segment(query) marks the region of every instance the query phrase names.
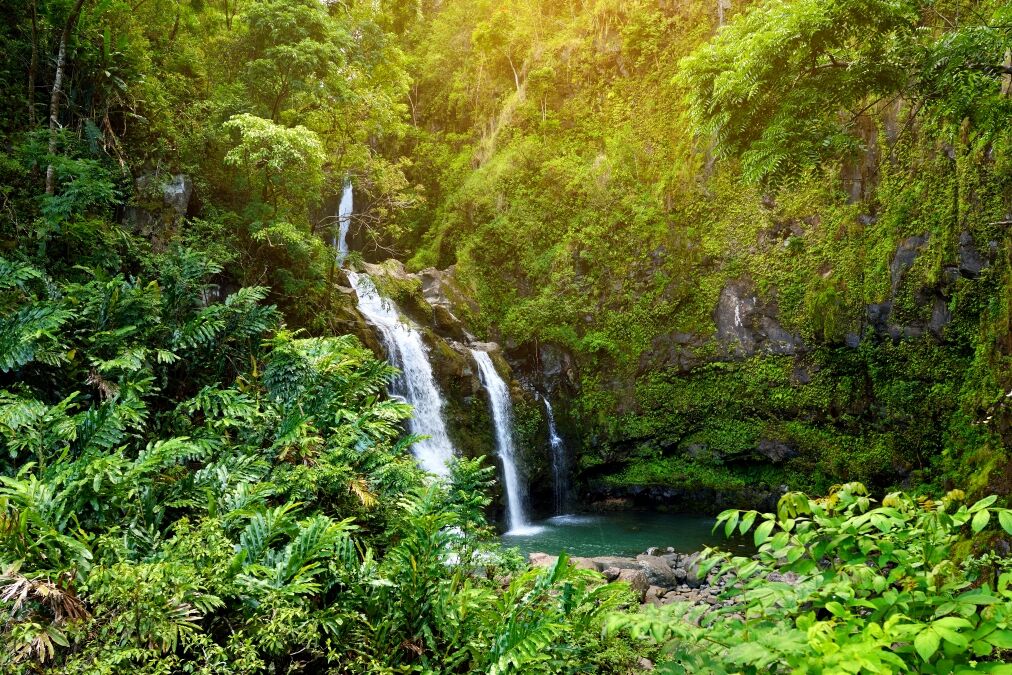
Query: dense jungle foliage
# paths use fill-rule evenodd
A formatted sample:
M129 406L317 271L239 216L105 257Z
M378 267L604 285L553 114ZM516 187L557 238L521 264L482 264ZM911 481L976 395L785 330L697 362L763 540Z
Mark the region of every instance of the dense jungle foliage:
M1012 7L992 0L5 0L0 38L0 540L0 673L638 672L1012 672L1012 566L1010 559L1012 463ZM384 393L395 371L347 331L354 319L333 254L334 206L349 176L356 190L354 263L398 256L412 269L450 266L473 302L468 325L516 352L551 344L574 358L579 381L564 404L583 486L745 490L759 486L780 497L776 513L726 511L718 519L726 533L753 534L756 557L707 553L705 569L729 579L719 608L640 609L635 592L560 560L538 570L498 543L488 515L496 472L489 460L459 458L446 482L417 470L404 424L412 410Z
M1009 4L1002 2L822 1L500 2L449 3L410 30L411 128L394 147L413 161L404 171L425 198L401 212L391 243L417 266L455 264L481 304L475 322L507 345L561 344L576 355L581 378L573 408L584 443L580 469L606 484L724 488L760 483L823 491L841 479L880 485L967 484L976 492L1007 491L1010 375L1010 191ZM757 306L732 333L714 312L731 291ZM756 448L763 440L791 447L789 460L770 463Z

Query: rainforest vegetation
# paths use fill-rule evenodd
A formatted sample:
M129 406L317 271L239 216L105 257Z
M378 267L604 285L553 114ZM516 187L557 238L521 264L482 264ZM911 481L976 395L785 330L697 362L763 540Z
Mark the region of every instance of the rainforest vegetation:
M0 72L0 672L13 674L552 673L1012 673L1012 3L982 0L3 0ZM479 381L435 336L440 331L467 345L499 344L494 367L509 373L518 455L535 507L550 500L546 402L550 393L571 454L572 508L690 509L715 517L718 531L750 541L751 554L704 551L697 573L723 579L719 603L650 605L635 584L612 583L564 555L541 568L499 542L504 482L486 403L460 382ZM426 338L457 453L441 478L423 472L413 456L412 405L388 393L399 376L381 336L357 308L353 270L387 270L375 286L409 312ZM334 214L352 184L356 202L349 222ZM350 222L350 255L339 261L333 247ZM446 306L432 299L432 278L443 282Z

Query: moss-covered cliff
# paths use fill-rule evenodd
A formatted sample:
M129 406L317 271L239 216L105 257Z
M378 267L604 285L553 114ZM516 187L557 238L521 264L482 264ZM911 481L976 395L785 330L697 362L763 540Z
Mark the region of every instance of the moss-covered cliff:
M457 281L473 301L466 320L477 335L503 343L520 371L538 369L538 351L548 345L571 356L575 385L563 391L580 474L593 499L653 485L662 500L677 500L697 487L774 494L785 486L819 490L844 480L864 480L880 486L955 480L976 490L1005 492L1010 436L1006 394L1012 386L1010 351L1012 177L1008 160L1009 136L982 116L1003 109L1000 78L966 80L962 100L977 102L977 112L949 110L947 70L925 73L935 90L898 89L891 71L820 84L821 66L810 70L791 49L813 49L813 63L851 51L855 63L870 58L854 37L893 26L893 39L936 52L947 47L922 38L955 30L929 15L893 15L859 30L834 14L839 30L771 55L799 86L777 98L772 94L787 76L768 63L753 63L754 76L769 79L766 118L729 108L723 124L749 119L756 128L735 131L744 160L727 150L730 136L702 136L689 103L704 59L722 59L727 41L753 39L736 27L693 63L681 60L713 37L717 24L752 6L733 2L720 17L710 2L603 2L578 11L564 3L532 3L506 11L499 2L435 10L410 33L415 60L412 130L389 150L413 156L410 176L428 198L423 205L403 212L387 244L410 256L409 268L455 264ZM792 18L802 32L839 8L813 7ZM741 47L763 52L782 37L769 35ZM766 162L755 143L784 154ZM796 114L777 108L810 96ZM811 139L837 125L823 148ZM898 51L894 62L920 67ZM833 85L847 90L830 101Z

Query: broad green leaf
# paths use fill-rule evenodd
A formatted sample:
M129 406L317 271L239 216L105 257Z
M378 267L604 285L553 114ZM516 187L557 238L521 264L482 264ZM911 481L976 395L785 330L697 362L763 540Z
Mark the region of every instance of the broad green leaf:
M978 533L986 527L990 519L990 513L986 508L977 512L973 517L971 525L973 532Z
M914 647L920 657L925 661L929 661L938 649L940 644L940 636L930 628L926 628L917 635L914 641Z
M1005 629L1001 629L993 632L985 637L984 639L1000 649L1012 649L1012 630Z
M730 537L732 533L735 529L738 523L740 515L738 511L734 511L728 518L725 524L724 532L726 537Z
M1012 534L1012 511L1005 509L998 511L998 519L1001 526L1005 531L1007 533Z
M741 519L741 523L739 528L740 534L745 534L752 526L758 514L756 511L750 511Z
M772 530L775 524L774 520L766 520L757 527L754 534L754 541L756 546L759 546L767 541Z
M997 499L997 495L992 495L978 501L969 508L968 512L972 514L987 508L993 504Z

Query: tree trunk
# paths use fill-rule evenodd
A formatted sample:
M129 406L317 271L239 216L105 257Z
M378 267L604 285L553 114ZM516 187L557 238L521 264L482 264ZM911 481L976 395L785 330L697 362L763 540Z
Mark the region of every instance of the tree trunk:
M48 154L52 157L56 155L57 135L59 124L59 106L66 66L68 44L76 23L84 4L86 0L76 0L62 31L57 58L56 69L50 102ZM52 196L55 192L55 168L51 160L46 170L46 194Z

